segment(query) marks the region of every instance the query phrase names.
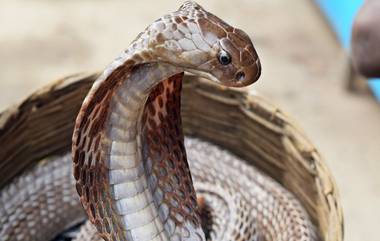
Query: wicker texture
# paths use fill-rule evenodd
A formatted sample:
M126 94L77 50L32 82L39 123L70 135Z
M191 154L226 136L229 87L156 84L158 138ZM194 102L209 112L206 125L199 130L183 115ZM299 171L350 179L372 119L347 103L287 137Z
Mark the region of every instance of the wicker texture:
M185 134L199 137L217 144L225 148L244 159L250 164L254 165L275 179L299 198L319 230L320 236L326 241L343 241L343 221L342 212L335 182L319 153L293 121L276 107L259 97L250 95L240 90L230 89L193 76L186 76L183 88L182 115ZM9 109L0 115L0 146L0 189L18 174L33 165L45 157L66 152L71 149L71 138L74 121L84 97L93 82L98 74L72 76L62 79L34 94L19 105Z

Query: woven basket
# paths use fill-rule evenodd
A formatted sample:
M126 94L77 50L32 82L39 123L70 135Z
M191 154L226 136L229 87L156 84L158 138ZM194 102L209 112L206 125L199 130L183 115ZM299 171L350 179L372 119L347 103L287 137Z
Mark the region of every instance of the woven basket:
M193 76L186 76L183 88L182 114L185 134L199 137L224 147L272 177L297 196L309 213L321 236L324 241L343 241L343 221L341 207L336 185L331 174L317 150L294 123L276 107L259 97L250 95L245 92L234 89L230 89ZM68 152L71 147L71 138L74 121L84 97L98 74L90 75L74 75L58 81L34 94L19 105L9 109L0 115L0 189L18 174L47 156ZM198 108L206 104L208 108Z

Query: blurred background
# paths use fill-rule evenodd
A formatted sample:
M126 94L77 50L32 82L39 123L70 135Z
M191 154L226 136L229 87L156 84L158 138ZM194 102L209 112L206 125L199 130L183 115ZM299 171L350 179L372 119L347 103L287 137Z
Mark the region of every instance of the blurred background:
M261 78L249 91L265 96L294 118L300 125L325 158L335 177L340 191L345 217L345 241L363 240L372 241L378 240L378 228L380 224L380 134L380 105L370 93L365 82L360 82L356 88L359 93L352 93L347 90L348 79L351 78L348 51L344 49L321 11L312 0L198 0L200 4L229 23L246 31L251 37L261 58L263 73ZM75 73L101 70L129 45L138 33L160 16L179 7L182 1L149 1L143 0L135 1L67 0L0 0L0 111L20 101L28 95L56 79Z

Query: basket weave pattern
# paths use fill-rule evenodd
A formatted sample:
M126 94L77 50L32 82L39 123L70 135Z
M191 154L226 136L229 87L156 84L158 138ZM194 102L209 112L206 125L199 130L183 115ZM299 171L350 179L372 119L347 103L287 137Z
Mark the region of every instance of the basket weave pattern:
M186 76L183 87L182 114L184 130L187 135L196 136L222 146L237 155L275 179L294 194L301 201L319 230L320 235L324 241L343 241L343 221L342 212L336 186L331 174L317 150L293 121L276 107L260 97L250 95L243 91L224 87L194 76ZM18 106L12 107L0 114L0 177L0 189L18 174L47 156L68 152L71 147L71 138L74 122L82 102L97 74L88 75L74 75L58 81L31 96Z

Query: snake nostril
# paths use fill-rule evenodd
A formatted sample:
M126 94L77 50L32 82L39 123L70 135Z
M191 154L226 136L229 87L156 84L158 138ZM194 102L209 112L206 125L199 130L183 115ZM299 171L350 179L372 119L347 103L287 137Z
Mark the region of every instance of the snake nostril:
M242 71L240 71L236 73L235 78L237 81L241 81L245 79L245 73Z

